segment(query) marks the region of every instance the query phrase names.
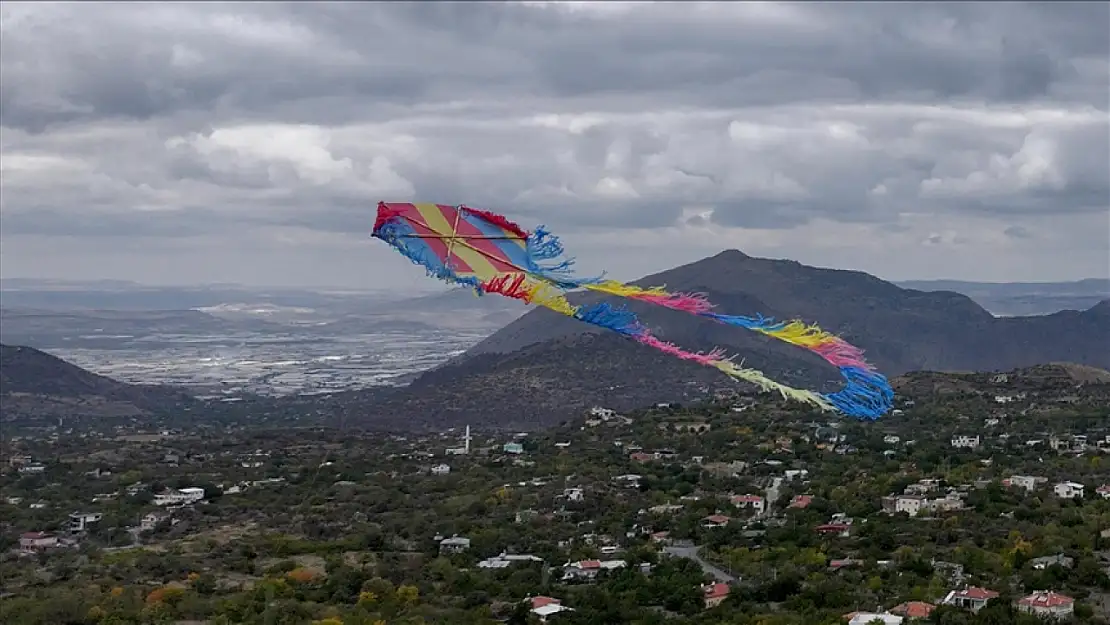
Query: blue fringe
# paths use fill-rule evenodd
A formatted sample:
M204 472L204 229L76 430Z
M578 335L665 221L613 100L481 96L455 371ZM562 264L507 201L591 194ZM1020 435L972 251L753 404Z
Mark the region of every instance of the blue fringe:
M382 225L372 236L379 238L387 242L412 262L425 268L428 274L441 280L450 283L468 286L480 291L480 281L474 277L460 277L431 252L430 248L419 239L411 238L417 234L410 224L401 219L395 218ZM409 244L413 241L418 244Z
M634 313L624 307L614 307L604 302L602 302L588 308L582 308L575 314L575 318L584 322L603 327L626 336L639 336L643 334L643 327Z
M599 282L602 278L577 278L572 276L572 268L575 262L574 258L569 258L556 262L542 262L558 259L565 251L558 237L541 225L536 228L526 239L527 269L530 273L538 275L552 282L565 289L577 288L583 285Z
M699 315L709 318L731 325L745 328L751 330L762 330L772 332L781 329L787 325L785 322L776 322L773 317L764 317L758 314L756 318L737 315L727 315L710 312L706 312Z
M846 382L845 387L835 393L827 394L823 396L840 411L859 420L874 421L888 413L893 407L894 392L884 375L856 367L841 367L840 371Z

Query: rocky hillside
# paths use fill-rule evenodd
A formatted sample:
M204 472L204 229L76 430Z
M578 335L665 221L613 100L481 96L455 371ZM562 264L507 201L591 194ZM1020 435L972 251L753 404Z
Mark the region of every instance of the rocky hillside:
M37 349L19 346L0 345L0 415L4 421L27 417L54 418L58 417L119 416L151 414L162 412L191 403L193 399L185 393L163 387L149 387L126 384L88 371Z
M672 290L704 292L725 312L740 314L764 313L781 319L795 317L814 322L866 349L871 360L891 377L915 370L956 371L996 371L1060 361L1110 368L1110 300L1084 312L1066 311L1047 316L996 318L966 296L950 292L926 292L902 288L862 272L809 267L793 261L752 258L733 250L637 281L641 285L665 285ZM627 340L545 310L532 310L452 362L419 378L407 390L370 405L351 406L352 419L446 426L469 422L520 428L544 425L587 406L600 403L618 409L703 395L719 388L735 388L735 383L714 371L677 361ZM629 306L663 338L693 350L721 346L739 355L748 365L763 369L783 380L829 390L836 388L837 371L806 352L758 335L668 310L636 303ZM579 303L609 299L590 294L576 294L572 299Z

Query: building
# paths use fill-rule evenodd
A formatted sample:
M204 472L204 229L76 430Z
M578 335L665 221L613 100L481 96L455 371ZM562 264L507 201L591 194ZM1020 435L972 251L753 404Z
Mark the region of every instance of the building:
M920 511L928 508L925 498L920 496L899 496L895 501L895 507L894 509L896 513L905 513L912 517L917 516Z
M103 515L99 513L73 513L69 515L69 524L68 528L71 533L78 533L86 531L94 524L98 523L102 518Z
M950 591L941 602L943 604L961 608L976 612L983 608L989 601L998 597L1000 593L977 587L969 587L962 590L954 591Z
M787 507L793 509L805 509L811 504L813 499L812 495L798 495L792 498Z
M718 514L703 517L701 525L704 528L718 528L727 526L730 520L730 518L726 516Z
M763 497L751 494L732 496L731 501L734 506L743 509L750 508L754 510L756 514L763 514L765 507L765 501Z
M470 546L470 539L468 538L454 536L449 538L445 538L440 541L440 546L439 550L441 554L450 553L461 553L467 551Z
M140 531L151 531L170 516L168 513L161 511L154 511L143 516L140 520Z
M730 590L729 586L724 583L714 583L703 586L703 596L705 609L710 609L719 605L729 596Z
M593 581L601 571L609 571L626 567L628 562L621 560L584 560L563 565L563 570L562 581L577 581L582 582Z
M564 489L563 493L563 497L570 501L583 501L584 497L584 489L577 487L572 488Z
M909 620L927 619L934 610L936 606L930 603L918 601L911 601L900 604L889 609L889 613L904 617Z
M434 475L445 475L450 473L450 466L443 464L439 464L431 467L431 473Z
M205 496L204 488L190 487L179 489L168 489L154 496L153 503L159 506L177 506L188 505L202 501Z
M980 445L980 437L977 435L973 436L963 435L952 436L950 443L952 447L954 448L977 449Z
M1052 566L1060 566L1067 569L1071 569L1074 565L1074 559L1063 554L1036 558L1031 561L1032 568L1036 570L1044 570Z
M28 532L21 535L19 543L19 548L21 553L29 554L34 553L59 546L59 539L54 535L44 532Z
M875 623L881 623L884 625L901 625L904 619L902 616L886 613L859 612L852 615L852 618L848 621L848 625L871 625Z
M1103 485L1097 488L1096 492L1101 498L1106 499L1110 499L1110 484L1106 484L1108 485Z
M1019 611L1033 614L1042 618L1065 619L1071 616L1074 612L1074 606L1075 600L1071 597L1053 592L1044 592L1038 591L1017 601L1016 606Z
M513 454L518 455L523 453L523 445L519 443L512 442L503 444L503 449L504 453Z
M542 559L536 556L528 554L514 555L507 554L503 552L500 555L483 560L478 563L478 568L495 569L499 569L506 568L516 563L527 562L542 562Z
M1034 491L1038 485L1047 481L1047 478L1040 478L1033 476L1014 475L1003 480L1002 485L1006 487L1021 488L1029 492Z
M1067 499L1075 499L1084 497L1084 485L1074 482L1061 482L1054 486L1054 493L1058 498Z
M537 596L530 599L531 607L530 612L538 617L541 623L546 623L549 616L565 611L569 611L573 609L561 605L560 600L554 598L543 596Z

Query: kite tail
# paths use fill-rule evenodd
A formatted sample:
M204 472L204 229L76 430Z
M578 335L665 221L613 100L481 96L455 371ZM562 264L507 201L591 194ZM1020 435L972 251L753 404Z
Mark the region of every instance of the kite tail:
M649 303L676 310L693 314L703 314L711 311L714 305L708 300L706 295L698 293L669 293L662 287L643 288L611 280L603 280L583 285L586 289Z

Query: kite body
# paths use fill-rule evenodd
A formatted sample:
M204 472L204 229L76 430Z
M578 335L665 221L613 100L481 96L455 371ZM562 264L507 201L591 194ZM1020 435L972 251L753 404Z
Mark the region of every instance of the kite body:
M717 368L725 374L823 410L835 410L862 420L875 420L890 411L894 394L887 380L864 359L862 351L834 335L800 321L778 322L771 318L718 314L704 295L666 292L662 287L642 288L606 279L575 277L571 272L572 260L562 258L564 251L558 239L541 227L530 233L501 215L462 206L421 203L380 203L372 236L382 239L437 278L475 289L479 294L494 293L544 307L579 320L617 332L643 344L682 359ZM761 372L739 366L717 349L707 353L692 353L654 336L629 310L604 303L587 306L574 306L565 296L570 289L584 289L654 304L760 333L812 351L839 369L846 384L840 391L826 394L790 387L770 379Z

